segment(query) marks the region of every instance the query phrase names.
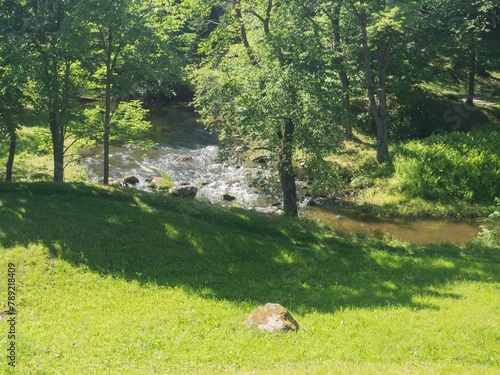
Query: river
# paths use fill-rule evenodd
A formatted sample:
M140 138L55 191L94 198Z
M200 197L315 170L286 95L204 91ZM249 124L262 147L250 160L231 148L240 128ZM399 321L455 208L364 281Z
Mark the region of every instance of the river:
M456 244L464 244L476 238L480 230L479 224L477 220L435 219L401 219L383 218L349 207L349 203L345 206L340 206L342 203L333 204L329 202L317 207L309 207L304 211L304 216L321 221L323 223L346 232L351 232L372 235L380 239L387 237L420 244L438 243L445 242Z
M281 203L279 186L264 182L272 180L271 172L254 163L241 163L219 162L218 157L217 137L205 130L195 113L187 107L178 105L151 108L150 117L153 126L151 137L157 146L147 149L131 146L112 146L110 150L110 180L120 180L129 175L136 176L140 181L137 187L148 190L148 181L162 174L169 174L176 184L191 184L199 187L197 198L215 204L230 205L267 212L279 212ZM302 197L299 205L301 216L319 220L342 231L370 234L380 238L387 234L391 237L406 241L421 243L449 242L457 244L463 244L475 238L479 231L479 223L472 221L438 220L398 220L386 219L360 212L345 205L319 202L319 206L307 207L307 198ZM94 155L86 158L84 163L91 180L96 181L102 180L102 149L97 147L86 151L86 155Z

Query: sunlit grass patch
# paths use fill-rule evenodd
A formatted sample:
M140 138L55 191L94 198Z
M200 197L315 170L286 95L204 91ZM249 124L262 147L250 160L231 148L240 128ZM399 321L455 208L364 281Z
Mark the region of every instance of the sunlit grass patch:
M493 374L500 369L500 341L499 250L476 243L461 247L447 244L419 246L346 235L312 223L232 209L223 209L201 203L148 194L82 185L12 184L0 186L2 206L22 214L19 218L0 212L0 271L10 262L17 264L18 314L17 373L62 374L152 374L283 373L298 374L403 373L422 374L426 373ZM257 306L268 302L282 303L300 323L300 330L295 334L274 335L247 328L243 321ZM7 338L4 334L0 339L0 347L5 347Z
M18 132L18 137L13 168L13 181L22 182L28 182L51 181L53 178L53 161L49 128L38 126L32 126L30 127L22 127ZM69 182L75 182L87 180L87 175L83 167L78 164L75 153L68 152L65 161L67 164L65 167L65 180ZM0 144L0 163L5 166L8 154L8 143L4 142ZM0 175L0 181L5 180L5 175Z

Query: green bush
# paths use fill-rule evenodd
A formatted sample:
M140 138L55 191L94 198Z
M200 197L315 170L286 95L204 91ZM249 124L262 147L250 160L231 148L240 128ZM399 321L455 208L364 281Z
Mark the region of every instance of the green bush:
M500 193L500 135L499 126L490 125L478 128L468 133L460 133L456 132L433 136L419 141L412 141L399 145L393 153L393 162L396 176L400 181L400 186L403 192L411 197L419 197L432 200L442 200L459 199L469 202L485 202L494 200Z
M497 206L496 210L492 213L485 219L485 224L480 226L482 230L480 234L480 238L488 244L493 245L500 246L500 199L496 199Z

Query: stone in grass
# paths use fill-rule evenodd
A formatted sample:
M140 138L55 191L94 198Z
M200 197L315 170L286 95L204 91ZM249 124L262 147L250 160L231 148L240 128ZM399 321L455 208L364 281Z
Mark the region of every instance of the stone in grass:
M297 331L299 328L298 324L286 308L279 304L267 303L267 304L256 309L245 321L246 324L249 328L255 326L259 329L268 331L272 333L281 332Z

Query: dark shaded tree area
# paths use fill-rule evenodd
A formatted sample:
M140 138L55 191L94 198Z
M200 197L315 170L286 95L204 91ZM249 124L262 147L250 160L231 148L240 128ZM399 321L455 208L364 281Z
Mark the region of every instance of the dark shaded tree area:
M441 59L441 66L449 64L450 75L456 80L462 79L467 82L467 96L466 103L472 106L475 92L475 79L478 74L487 75L487 66L493 67L494 59L499 59L498 48L493 48L491 43L498 34L498 24L500 20L500 4L494 0L468 1L436 1L430 0L425 2L420 11L422 17L420 35L433 43L428 43L426 48L434 53L434 58L429 56L427 62L440 61L436 58Z

